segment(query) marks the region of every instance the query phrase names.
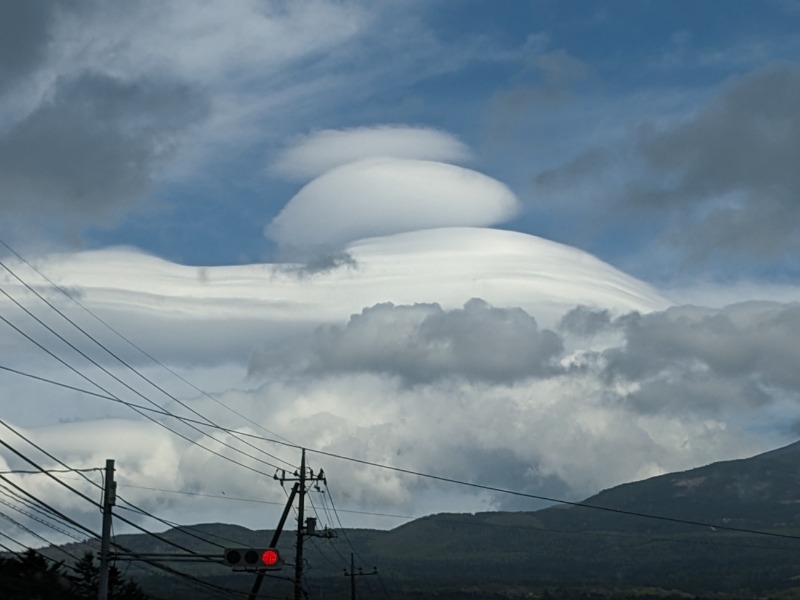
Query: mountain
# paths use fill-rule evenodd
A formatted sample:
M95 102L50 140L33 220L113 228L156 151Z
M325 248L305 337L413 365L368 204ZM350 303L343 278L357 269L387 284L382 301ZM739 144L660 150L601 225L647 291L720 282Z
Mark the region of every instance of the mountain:
M800 441L751 458L721 462L681 472L672 473L614 487L585 500L581 504L661 516L666 518L697 521L720 527L763 530L800 530ZM538 511L537 516L545 527L560 527L572 530L602 530L645 533L658 531L697 530L689 526L681 527L670 521L635 517L579 507L562 506Z
M356 550L359 566L379 568L381 585L390 585L392 598L589 598L712 597L716 598L795 597L800 590L800 442L747 459L721 462L683 472L664 475L607 489L577 505L556 506L535 512L501 512L470 514L440 514L421 518L390 531L344 530L334 539L311 538L306 545L307 585L312 591L309 597L349 598L349 583L341 571L349 568L350 551ZM234 525L206 524L183 530L173 529L162 535L196 551L222 554L215 542L224 545L260 546L271 537L271 531L254 532ZM181 567L214 583L247 592L254 577L216 565L201 564ZM175 599L213 597L163 577L147 576L139 580L152 594ZM122 543L140 552L170 552L169 546L141 535L119 537ZM290 581L271 580L270 595L290 594ZM283 554L292 562L294 534L286 531L281 545ZM366 576L358 584L377 590L377 582ZM197 542L196 533L214 543ZM292 577L290 566L281 575Z

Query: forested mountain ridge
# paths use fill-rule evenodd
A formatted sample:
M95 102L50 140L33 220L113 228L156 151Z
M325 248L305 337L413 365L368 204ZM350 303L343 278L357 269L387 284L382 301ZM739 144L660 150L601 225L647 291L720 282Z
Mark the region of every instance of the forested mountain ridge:
M353 551L366 572L377 566L381 577L369 579L374 593L379 582L391 589L391 598L458 598L631 597L800 598L800 442L747 459L727 461L610 488L576 505L559 505L533 512L495 512L472 514L439 514L417 519L390 531L352 529L333 539L309 539L305 551L308 597L349 598L349 584L343 576ZM220 539L237 540L241 546L263 546L273 532L253 531L235 525L205 524L166 532L161 536L199 552L221 554ZM128 570L150 595L179 599L215 597L212 593L139 568ZM214 583L246 593L252 585L253 574L235 573L219 564L182 565L180 569ZM124 545L138 552L171 552L169 544L141 535L117 536ZM294 532L285 531L280 546L288 564L279 576L292 578ZM291 582L270 579L270 596L291 595ZM208 543L199 541L195 535L209 539Z

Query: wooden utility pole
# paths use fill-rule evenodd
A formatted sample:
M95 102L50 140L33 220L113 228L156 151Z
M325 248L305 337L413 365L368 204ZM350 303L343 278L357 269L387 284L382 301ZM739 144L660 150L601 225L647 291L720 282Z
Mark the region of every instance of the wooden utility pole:
M116 484L114 480L114 465L115 461L112 459L107 459L105 469L105 481L103 499L103 513L99 576L98 591L97 596L98 600L107 600L108 596L109 576L109 564L110 542L112 519L112 507L114 506L116 497Z
M354 555L351 551L350 571L345 570L345 576L350 577L351 591L351 600L356 600L356 576L378 575L377 567L371 572L364 573L360 567L356 573L354 562Z

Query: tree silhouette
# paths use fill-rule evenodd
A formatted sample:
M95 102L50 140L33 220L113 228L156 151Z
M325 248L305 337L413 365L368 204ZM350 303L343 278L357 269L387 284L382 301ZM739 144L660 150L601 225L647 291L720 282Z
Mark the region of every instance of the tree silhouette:
M77 600L96 600L99 582L99 568L95 563L95 558L93 552L86 552L82 558L74 565L74 575L69 576L73 598ZM109 600L144 600L146 597L138 585L123 578L120 572L114 565L109 568L109 587L108 596Z
M13 558L0 558L0 599L5 600L93 600L97 598L99 579L99 568L95 563L95 558L93 552L87 552L72 568L72 574L65 574L63 563L49 560L34 550L29 550ZM109 600L143 600L147 598L139 586L135 583L124 579L119 570L112 566L109 571Z
M62 572L62 563L50 562L34 550L29 550L13 559L0 559L0 586L4 600L61 600L65 598L70 598L69 582Z

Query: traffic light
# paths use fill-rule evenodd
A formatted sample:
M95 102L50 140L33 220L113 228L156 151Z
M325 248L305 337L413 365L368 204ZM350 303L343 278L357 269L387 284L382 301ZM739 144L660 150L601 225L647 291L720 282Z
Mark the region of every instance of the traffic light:
M274 548L233 548L224 550L223 559L224 564L231 567L249 570L281 569L282 565L278 550Z

